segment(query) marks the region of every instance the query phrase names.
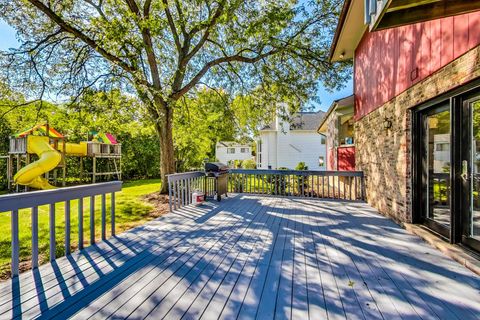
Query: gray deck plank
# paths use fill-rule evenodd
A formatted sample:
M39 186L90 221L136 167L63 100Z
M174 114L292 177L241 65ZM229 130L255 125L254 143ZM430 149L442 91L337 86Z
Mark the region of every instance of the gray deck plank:
M143 272L138 272L121 282L104 295L95 301L95 302L88 308L105 316L109 315L122 308L123 313L130 309L124 306L125 303L128 303L134 307L141 303L137 299L147 292L145 288L148 284L160 286L161 283L158 277L166 270L155 265L154 265ZM211 241L215 240L215 242L225 236L229 229L225 230L221 233L217 233L218 229L216 228L211 228L208 233L199 238L198 237L199 242L189 241L189 246L199 250L207 240ZM225 219L218 221L221 223L227 223L233 220L242 221L238 219L233 219L227 215L225 215ZM76 317L83 320L88 313L80 312ZM194 254L196 258L202 258L201 254L196 250ZM142 295L136 296L140 291ZM192 233L192 238L196 235ZM161 276L164 277L165 273Z
M281 269L285 247L291 245L288 235L288 229L292 227L293 220L283 214L283 220L287 219L287 223L280 230L275 243L272 249L272 253L268 259L260 263L258 276L251 285L238 317L243 318L271 319L274 315L278 289L281 277ZM281 204L281 208L277 209L279 211L284 211L288 201L284 199ZM257 286L261 286L261 290L257 290ZM255 288L252 293L251 287ZM257 302L252 303L253 300Z
M265 245L265 242L261 240L275 218L274 216L265 214L266 208L262 212L262 219L256 228L256 232L251 235L247 241L246 245L252 247L248 255L243 258L237 259L232 267L226 275L219 287L211 298L200 319L210 319L218 317L221 313L232 291L247 263L258 260ZM249 240L251 244L247 244Z
M74 254L69 259L61 258L56 263L42 266L35 272L26 272L15 280L0 283L0 319L25 318L68 318L74 316L78 319L132 318L173 319L181 318L228 319L284 319L376 319L480 319L480 278L407 232L363 203L253 195L236 195L224 201L197 208L187 207Z
M239 248L230 252L229 255L232 259L224 259L208 280L206 284L191 303L182 318L189 319L199 319L206 309L211 300L229 272L230 274L236 261L241 261L242 266L254 248L247 248L246 252L243 248ZM242 254L247 254L247 256L242 257Z
M201 264L192 269L185 279L178 283L176 287L150 312L149 317L159 319L163 318L183 296L188 289L190 288L191 284L195 282L195 280L208 265L207 261L210 261L213 256L212 256ZM248 259L252 259L251 255ZM178 306L180 310L182 308Z
M269 247L274 243L275 239L283 220L282 214L272 214L268 214L273 217L271 228L269 233L262 239L263 246L260 252L257 260L252 260L248 261L231 292L219 318L222 319L236 319L244 302L250 286L255 277L256 271L263 259L265 252L269 251ZM278 200L272 205L275 207Z
M182 277L182 275L175 275L174 279L168 283L162 284L162 287L155 290L148 295L148 299L144 299L141 303L137 303L134 310L129 314L125 312L125 305L120 309L121 313L120 314L116 313L116 316L123 317L125 314L132 318L136 318L150 313L170 292L189 272L194 269L198 261L184 269L186 270ZM202 248L205 254L211 254L201 261L209 261L216 256L231 252L232 247L236 245L237 241L241 241L244 234L248 229L248 226L258 217L255 215L250 219L241 220L239 224L232 224L228 225L228 231L223 240L221 239L211 248L206 247ZM239 208L239 210L244 210L249 211L253 206ZM231 214L240 214L240 212L233 211ZM145 294L142 290L142 295L146 295Z

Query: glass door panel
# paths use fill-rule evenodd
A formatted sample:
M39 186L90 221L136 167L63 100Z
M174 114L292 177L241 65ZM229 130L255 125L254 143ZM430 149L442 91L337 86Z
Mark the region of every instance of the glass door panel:
M470 133L471 145L470 172L468 173L471 177L461 177L469 178L470 186L470 205L468 227L468 236L478 240L480 240L480 97L471 102L469 107L470 111L470 122L471 128Z
M427 204L426 217L436 223L446 228L450 228L450 169L451 171L450 156L450 132L451 128L450 123L450 110L443 110L426 116L426 131L425 142L426 156L427 182Z

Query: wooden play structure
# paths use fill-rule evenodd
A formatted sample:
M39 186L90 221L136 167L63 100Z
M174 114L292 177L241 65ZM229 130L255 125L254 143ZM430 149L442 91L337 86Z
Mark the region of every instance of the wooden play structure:
M111 180L116 179L121 181L121 146L110 133L90 132L87 140L76 143L67 142L63 135L47 124L41 124L10 137L9 151L8 155L3 157L7 159L7 177L10 190L21 191L22 185L26 190L33 189L50 189L67 185L67 157L79 157L79 176L74 183L97 182L102 176L104 181L106 176ZM87 161L91 171L85 171ZM102 166L98 166L100 159L104 162Z

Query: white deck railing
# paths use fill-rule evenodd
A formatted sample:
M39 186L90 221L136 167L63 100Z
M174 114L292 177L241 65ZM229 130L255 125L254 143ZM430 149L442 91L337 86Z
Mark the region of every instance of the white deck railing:
M78 241L79 249L83 249L83 214L84 210L83 205L83 198L90 198L90 244L95 244L95 196L101 196L101 230L102 240L106 239L106 195L111 194L110 218L111 224L111 234L115 235L115 192L120 191L122 187L122 181L110 182L48 190L6 195L0 196L0 212L11 212L11 235L12 249L11 268L12 276L17 276L19 272L20 255L19 250L20 246L19 239L19 210L31 208L32 260L32 268L38 267L38 207L44 205L49 205L49 241L50 261L56 260L55 209L55 204L64 202L65 208L65 251L66 255L71 254L70 236L71 238L70 205L70 200L78 200Z

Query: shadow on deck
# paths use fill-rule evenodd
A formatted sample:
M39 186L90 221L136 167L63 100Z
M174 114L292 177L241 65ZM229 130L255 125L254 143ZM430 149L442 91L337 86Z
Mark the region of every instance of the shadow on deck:
M124 319L231 318L358 319L431 318L438 319L480 319L480 277L443 255L363 203L245 195L238 195L217 203L210 203L198 208L187 207L79 252L21 275L16 279L0 284L0 319L21 318L111 318Z

